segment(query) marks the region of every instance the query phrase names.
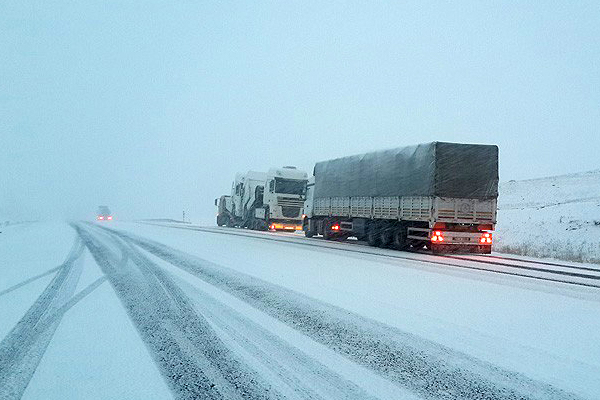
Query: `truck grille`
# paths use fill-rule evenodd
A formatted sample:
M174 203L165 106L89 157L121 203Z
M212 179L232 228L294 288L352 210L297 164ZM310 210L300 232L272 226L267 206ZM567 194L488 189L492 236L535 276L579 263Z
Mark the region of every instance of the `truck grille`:
M301 211L304 205L303 199L284 197L277 197L277 205L281 207L283 216L287 218L296 218L300 217Z
M296 198L278 197L277 200L277 205L284 207L291 207L302 208L304 204L304 201L300 199Z

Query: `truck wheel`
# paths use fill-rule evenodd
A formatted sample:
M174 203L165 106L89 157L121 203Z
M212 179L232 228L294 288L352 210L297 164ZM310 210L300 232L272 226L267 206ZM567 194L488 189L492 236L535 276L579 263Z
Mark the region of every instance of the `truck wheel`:
M315 225L313 224L311 224L309 220L304 226L306 228L304 232L306 238L312 238L316 233L314 230L314 226L313 229L310 229L311 225Z
M372 223L371 223L368 228L367 237L367 241L370 246L374 246L375 247L379 246L381 239L381 233L380 233L378 224Z
M381 226L381 230L379 247L383 248L388 247L392 244L393 240L393 232L394 232L392 228L387 228L383 226Z
M400 225L395 228L393 232L393 246L398 250L406 250L408 247L407 234L407 230L405 226Z
M305 237L310 238L312 238L316 233L315 231L310 229L311 225L315 225L313 224L315 223L311 224L311 223L310 219L305 218L303 221L303 228L305 236Z

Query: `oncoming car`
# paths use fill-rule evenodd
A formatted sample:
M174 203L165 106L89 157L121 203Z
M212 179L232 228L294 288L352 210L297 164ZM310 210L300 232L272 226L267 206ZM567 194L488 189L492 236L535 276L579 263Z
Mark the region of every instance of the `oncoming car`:
M107 206L100 206L99 205L96 219L99 221L108 220L112 220L113 218L109 209Z

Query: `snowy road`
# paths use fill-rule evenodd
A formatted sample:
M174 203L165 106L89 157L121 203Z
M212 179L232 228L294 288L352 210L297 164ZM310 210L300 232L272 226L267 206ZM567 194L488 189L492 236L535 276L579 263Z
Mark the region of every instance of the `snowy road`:
M16 225L2 233L0 256L0 398L55 398L360 399L595 399L600 391L600 294L597 265L555 264L540 260L446 258L367 248L359 245L306 240L294 235L208 229L196 230L128 223L102 224L77 223Z

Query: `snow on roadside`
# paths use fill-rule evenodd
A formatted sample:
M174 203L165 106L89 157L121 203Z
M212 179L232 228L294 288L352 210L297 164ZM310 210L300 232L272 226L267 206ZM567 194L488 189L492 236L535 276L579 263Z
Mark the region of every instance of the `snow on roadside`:
M510 253L538 257L548 257L572 261L600 263L600 170L582 173L520 181L512 181L501 183L498 209L498 223L496 229L494 251Z

